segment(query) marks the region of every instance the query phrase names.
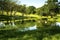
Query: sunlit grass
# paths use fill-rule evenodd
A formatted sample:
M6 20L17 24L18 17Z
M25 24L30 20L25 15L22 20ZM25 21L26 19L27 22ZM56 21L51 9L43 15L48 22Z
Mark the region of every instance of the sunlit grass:
M58 18L57 21L60 22L60 18Z
M53 35L43 38L43 40L60 40L60 34L55 34L57 35Z

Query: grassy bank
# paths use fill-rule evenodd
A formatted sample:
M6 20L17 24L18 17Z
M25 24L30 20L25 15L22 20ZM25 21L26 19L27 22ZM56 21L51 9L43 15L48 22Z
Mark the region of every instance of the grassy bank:
M3 40L55 40L53 39L58 40L59 40L60 39L60 35L59 37L60 33L60 28L58 27L52 27L54 28L50 27L51 28L47 27L49 28L40 28L36 30L31 31L27 31L23 32L13 29L14 30L0 30L0 39ZM59 39L58 39L58 38L59 38Z

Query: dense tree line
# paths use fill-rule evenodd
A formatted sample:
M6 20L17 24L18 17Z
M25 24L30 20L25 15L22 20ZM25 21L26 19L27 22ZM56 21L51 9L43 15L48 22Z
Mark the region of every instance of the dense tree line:
M47 4L43 4L45 5L37 9L37 13L44 16L45 14L47 16L48 15L52 16L50 17L57 15L55 14L59 13L59 8L60 10L59 5L59 4L58 0L49 0L45 3Z
M26 7L26 5L21 5L15 4L17 3L13 0L6 0L2 1L0 0L0 10L5 10L7 13L7 15L9 10L11 13L14 11L21 12L21 13L32 14L30 13L35 14L33 13L41 14L39 13L43 14L41 13L47 13L51 11L55 11L54 12L58 11L59 8L57 7L59 7L58 2L59 1L52 1L48 0L46 5L45 3L44 6L40 7L41 8L36 8L33 6ZM11 15L12 15L13 14L11 14Z
M0 0L0 14L3 15L4 15L4 12L5 10L8 17L9 16L9 11L10 13L11 19L13 19L13 17L11 16L15 16L16 12L21 12L22 14L22 22L24 20L23 16L24 18L24 14L35 14L36 12L36 14L45 16L50 15L51 17L56 15L59 11L59 5L57 4L59 4L57 0L52 0L54 1L50 0L49 0L45 3L47 4L43 4L45 5L39 8L36 8L33 6L26 7L26 5L21 5L17 4L17 1L13 0ZM7 21L8 23L8 18L7 16ZM14 15L11 14L13 14L14 11ZM10 19L10 21L11 21L11 20Z
M12 16L15 16L16 12L21 12L22 14L22 22L24 20L23 16L24 18L24 14L28 14L35 13L35 9L37 9L33 6L26 7L26 5L19 5L18 6L17 1L11 0L0 0L0 14L3 15L4 15L4 12L6 12L7 16L10 16L9 15L9 11L10 13L11 18L10 23L13 18ZM9 20L9 17L8 17L7 18L7 24ZM13 13L14 11L14 15L12 15ZM2 19L2 18L1 17L1 19Z

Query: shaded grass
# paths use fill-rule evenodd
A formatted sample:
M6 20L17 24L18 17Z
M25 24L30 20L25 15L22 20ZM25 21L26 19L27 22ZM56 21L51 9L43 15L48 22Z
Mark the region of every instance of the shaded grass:
M46 37L50 37L50 36L58 34L60 35L60 28L58 27L49 27L45 28L40 28L36 30L30 31L25 31L23 32L15 30L17 29L7 30L0 30L0 39L2 40L6 39L7 40L41 40Z

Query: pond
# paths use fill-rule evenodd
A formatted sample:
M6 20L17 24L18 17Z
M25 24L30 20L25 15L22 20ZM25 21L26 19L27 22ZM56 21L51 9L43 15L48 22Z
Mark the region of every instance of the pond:
M18 31L22 31L23 32L27 31L31 30L29 31L37 30L39 28L47 26L49 27L53 26L55 26L60 27L60 22L57 22L49 24L49 26L48 26L48 21L47 24L44 25L43 23L32 22L28 22L30 23L21 24L21 28L18 28L17 32ZM42 24L42 25L41 26L41 24Z
M40 27L44 27L47 26L45 27L49 26L47 27L52 26L59 26L60 28L60 22L55 22L53 23L49 22L51 23L44 21L47 23L42 22L44 23L40 22L41 23L35 22L26 22L23 24L15 24L13 21L12 25L10 24L9 23L9 27L14 28L14 27L18 27L18 31L24 31L33 30L37 30L39 26ZM0 22L0 28L3 27L7 26L2 22Z
M43 38L45 39L45 38L47 36L47 37L50 37L50 35L54 34L59 33L60 31L59 31L60 29L53 30L53 28L48 28L49 26L48 27L45 27L45 25L47 25L49 23L47 22L47 24L45 24L45 25L43 23L40 22L40 23L37 23L37 22L27 22L23 24L15 24L19 28L15 30L13 29L13 30L11 29L11 30L2 30L0 31L1 34L0 35L1 40L3 39L3 40L7 40L8 37L8 40L10 39L10 40L15 40L16 39L16 40L42 40ZM60 22L56 22L54 24L56 24L58 26L60 25ZM41 28L42 27L41 24L44 25L44 27L43 28ZM37 27L39 26L40 28ZM52 22L51 24L53 24ZM4 37L5 39L3 39ZM13 27L10 27L13 28ZM52 27L50 26L50 27ZM13 23L14 24L14 23ZM40 26L39 26L40 25ZM53 25L54 26L54 25ZM8 26L9 27L9 26Z

